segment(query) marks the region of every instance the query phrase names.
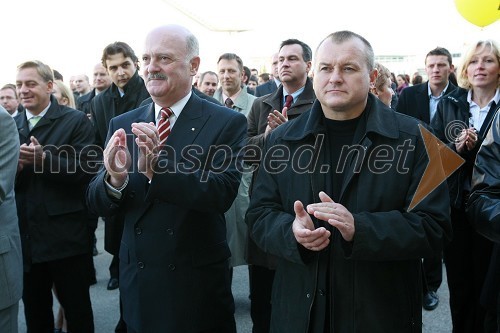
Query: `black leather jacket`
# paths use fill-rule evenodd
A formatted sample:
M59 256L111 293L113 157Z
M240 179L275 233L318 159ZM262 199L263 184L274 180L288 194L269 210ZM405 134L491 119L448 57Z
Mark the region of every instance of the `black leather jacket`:
M431 122L431 126L437 137L447 145L451 149L456 152L455 143L455 138L460 134L461 130L468 127L470 115L470 107L467 98L468 90L461 88L456 88L458 89L447 95L439 102L436 113ZM493 116L497 107L494 102L481 128L478 132L478 138L476 146L473 150L459 153L461 157L465 159L465 163L448 178L448 185L449 189L451 206L457 209L465 209L465 204L468 198L470 187L464 186L471 179L474 162L478 151L489 128Z
M472 193L468 202L467 208L467 212L476 229L479 233L493 241L500 243L500 175L499 171L500 159L500 112L496 112L494 120L478 153L474 167L472 181Z

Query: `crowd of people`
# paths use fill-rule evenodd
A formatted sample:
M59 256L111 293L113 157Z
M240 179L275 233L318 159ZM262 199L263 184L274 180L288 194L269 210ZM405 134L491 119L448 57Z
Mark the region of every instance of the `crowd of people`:
M15 83L0 88L0 266L0 333L18 333L19 300L23 301L27 330L31 333L90 333L95 331L89 287L95 282L95 232L99 217L105 222L105 250L113 255L107 288L120 290L119 319L114 332L145 333L153 332L236 333L235 305L231 289L233 267L248 265L252 333L285 332L422 332L422 310L433 311L438 305L445 261L453 332L500 332L500 190L499 162L500 49L494 40L477 41L466 53L459 68L455 68L450 52L442 46L429 51L424 60L427 81L420 76L396 75L376 60L370 41L352 31L337 31L325 37L314 50L303 41L291 38L280 43L271 58L270 74L248 68L236 53L223 53L211 71L200 73L199 39L183 26L165 24L148 32L141 54L122 41L107 44L93 70L93 82L84 74L72 76L66 86L60 73L41 61L31 59L18 65ZM430 156L420 127L430 131L464 161L459 168L415 203L416 193L429 175ZM61 306L55 319L52 308L54 296ZM447 165L443 163L430 172L439 174ZM455 72L459 83L451 82Z

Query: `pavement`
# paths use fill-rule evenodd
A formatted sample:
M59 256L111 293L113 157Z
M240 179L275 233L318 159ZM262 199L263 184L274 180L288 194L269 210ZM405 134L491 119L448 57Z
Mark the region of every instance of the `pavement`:
M100 220L96 231L98 255L93 258L97 273L97 284L91 286L90 290L94 317L95 333L113 333L119 316L118 311L118 290L107 291L107 285L109 278L109 272L108 268L112 258L112 256L104 250L104 223ZM234 268L233 273L233 283L232 287L236 310L235 315L238 333L251 333L250 306L248 280L248 270L247 266L239 266ZM440 302L439 306L434 311L427 311L423 310L423 333L447 333L451 332L451 320L449 308L449 297L445 271L443 273L443 283L438 291ZM24 308L21 300L19 312L19 333L26 333L26 327L24 317ZM55 301L54 310L56 313L58 306L57 301Z

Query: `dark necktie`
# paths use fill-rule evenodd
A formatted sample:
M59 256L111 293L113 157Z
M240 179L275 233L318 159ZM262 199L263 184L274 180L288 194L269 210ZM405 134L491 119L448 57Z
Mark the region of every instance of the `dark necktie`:
M234 103L231 98L228 97L225 101L225 106L232 109L234 104Z
M167 138L171 131L171 124L169 119L170 117L173 113L171 109L169 108L162 108L161 111L161 116L157 126L160 139L160 146L163 146Z
M289 109L293 102L293 96L291 95L287 95L286 98L285 102L284 107L288 107L286 108Z

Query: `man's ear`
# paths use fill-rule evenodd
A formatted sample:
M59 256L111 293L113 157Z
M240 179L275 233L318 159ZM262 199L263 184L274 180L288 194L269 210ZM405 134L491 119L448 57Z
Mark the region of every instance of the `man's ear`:
M374 68L371 72L369 76L370 76L370 88L374 88L375 86L375 82L377 78L378 74L378 70Z
M53 83L53 81L49 81L48 83L47 81L47 91L50 93L48 94L52 94L53 90L54 81Z
M308 61L307 63L306 61L306 72L309 73L312 69L312 61Z
M198 71L200 63L200 58L199 56L195 56L197 57L192 58L190 62L190 66L191 76L195 76Z

